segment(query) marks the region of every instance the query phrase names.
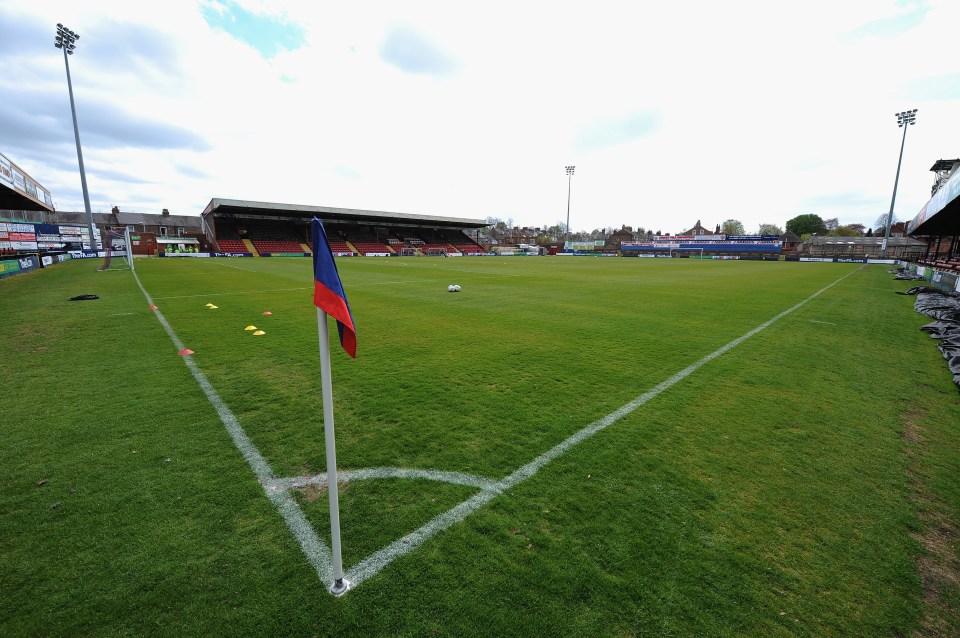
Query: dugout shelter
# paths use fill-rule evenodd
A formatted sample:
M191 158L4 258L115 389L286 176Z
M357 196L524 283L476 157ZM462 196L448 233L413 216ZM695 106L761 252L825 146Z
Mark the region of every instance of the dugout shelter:
M201 214L201 227L208 241L221 254L265 256L310 254L310 220L315 216L323 220L333 253L340 256L368 256L484 254L476 239L478 229L486 225L486 220L319 206L213 198Z

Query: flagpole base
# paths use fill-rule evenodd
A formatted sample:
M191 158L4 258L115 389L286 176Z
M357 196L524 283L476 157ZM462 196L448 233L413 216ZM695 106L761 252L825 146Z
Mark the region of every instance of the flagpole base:
M349 590L351 585L350 581L343 579L339 579L332 583L328 589L331 594L337 597L344 595Z

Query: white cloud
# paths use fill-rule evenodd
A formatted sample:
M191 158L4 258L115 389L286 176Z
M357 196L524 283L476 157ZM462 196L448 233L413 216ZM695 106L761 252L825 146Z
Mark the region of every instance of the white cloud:
M18 32L10 73L0 78L2 124L59 132L63 140L9 135L2 150L52 192L60 209L82 209L79 177L62 166L75 159L62 59L52 45L55 23L62 22L82 35L71 63L84 156L95 208L199 214L212 196L472 217L500 216L525 225L551 224L566 217L566 165L575 163L570 221L577 230L625 224L679 232L700 218L707 227L735 217L749 230L808 212L870 225L889 204L900 141L894 112L917 107L918 122L908 133L896 211L911 218L928 199L933 161L960 155L952 30L960 21L960 4L948 0L908 6L893 0L850 2L631 3L491 2L468 7L449 2L235 2L251 13L294 22L304 31L304 46L266 58L239 37L209 27L200 8L223 9L220 3L171 2L149 9L137 3L94 0L79 5L56 0L0 7L0 38ZM113 132L132 141L120 150L100 141L106 106L115 112ZM399 32L414 57L382 57ZM45 100L44 119L34 111L37 100Z

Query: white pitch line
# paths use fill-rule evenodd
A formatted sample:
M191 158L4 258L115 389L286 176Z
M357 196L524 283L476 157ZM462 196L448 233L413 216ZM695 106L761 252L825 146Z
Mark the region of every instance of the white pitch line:
M137 313L131 312L127 312L125 313L116 313L108 315L105 316L107 317L124 316L133 315Z
M215 259L213 260L205 260L208 262L212 262L217 265L240 270L248 272L252 272L259 273L260 271L244 268L230 264L226 263L221 263L221 259Z
M333 573L330 550L319 538L299 507L288 492L271 492L264 487L276 478L270 466L246 434L234 415L226 405L193 360L192 355L182 356L185 363L210 403L219 415L220 419L234 443L262 485L267 496L281 514L287 526L300 545L303 552L323 583L332 581ZM179 339L159 309L155 309L154 313L178 350L184 349L184 345ZM135 272L133 273L136 283L144 295L149 305L156 305L142 284Z
M405 478L434 480L476 487L480 492L359 562L345 575L355 587L381 570L399 557L415 549L440 532L461 521L506 490L532 477L545 465L579 443L611 425L694 372L708 362L725 353L834 286L856 272L855 269L799 303L703 358L611 413L587 426L500 481L463 473L399 468L370 468L346 472L345 481L378 478ZM185 355L184 361L219 416L235 444L254 472L268 497L278 510L322 582L332 579L331 551L318 537L289 492L290 487L325 483L325 477L297 477L290 479L277 479L268 464L246 435L234 416L190 357ZM154 310L155 314L177 348L183 349L183 345L159 310ZM153 301L134 272L136 282L150 305Z
M836 323L814 320L810 320L810 322L819 324L832 325L837 325Z
M378 467L355 470L343 470L338 473L338 484L345 484L352 481L375 479L417 479L435 481L472 487L487 491L500 491L499 482L482 476L456 472L389 467ZM264 486L268 493L311 485L326 486L328 482L327 474L316 474L307 476L271 479L266 482Z
M809 297L685 368L611 413L587 426L497 483L499 489L482 491L444 513L437 516L418 529L369 556L349 570L346 576L354 588L376 574L393 561L415 549L438 533L461 521L504 491L526 480L536 474L542 467L574 446L613 424L693 373L705 364L722 355L804 305L858 271L854 270L813 294Z

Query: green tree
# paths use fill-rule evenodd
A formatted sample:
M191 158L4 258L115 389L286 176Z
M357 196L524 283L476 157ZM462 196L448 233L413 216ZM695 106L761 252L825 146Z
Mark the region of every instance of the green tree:
M826 231L823 219L819 216L815 214L801 214L791 219L786 222L786 229L800 236L816 233L821 234Z
M732 219L728 219L721 225L721 233L728 235L745 235L744 225L738 220Z
M842 225L828 232L831 236L852 237L859 237L863 235L861 231L853 227L853 225Z
M765 223L761 223L758 230L758 234L763 235L782 235L783 231L780 227L774 224Z
M545 229L545 234L557 238L561 238L565 235L566 229L565 222L560 221L555 224Z
M886 233L887 213L886 213L879 216L875 221L874 236L884 236ZM903 221L895 212L891 218L891 226Z

